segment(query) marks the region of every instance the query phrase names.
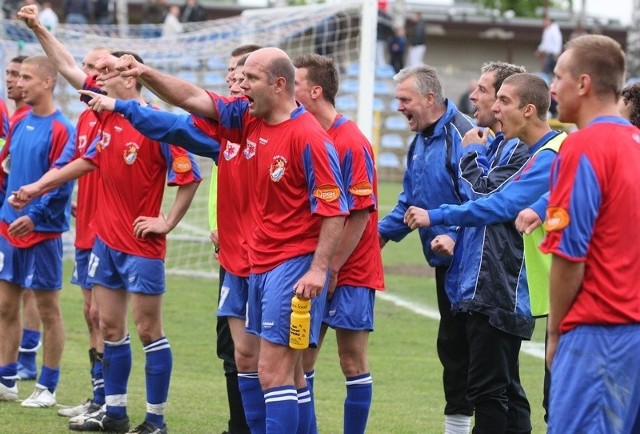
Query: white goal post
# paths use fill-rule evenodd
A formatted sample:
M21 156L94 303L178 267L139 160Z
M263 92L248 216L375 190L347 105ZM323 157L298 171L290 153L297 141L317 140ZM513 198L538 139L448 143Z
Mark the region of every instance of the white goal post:
M361 0L288 7L245 10L240 16L185 25L185 32L171 37L162 37L162 25L98 26L93 25L83 26L59 25L54 31L56 36L68 48L79 62L90 48L105 47L115 50L136 52L148 64L222 94L229 93L224 80L229 54L235 47L250 43L280 47L293 58L298 54L314 52L333 56L341 68L341 81L352 84L350 89L341 89L346 101L350 98L356 101L355 105L346 103L338 109L355 120L368 137L372 137L377 5L376 0ZM212 257L207 215L210 177L212 160L197 158L204 179L189 211L179 225L169 235L166 263L167 273L195 276L217 276L217 264ZM11 58L19 54L41 54L41 48L24 23L17 21L1 20L0 41L0 66L4 69ZM60 107L70 119L75 120L84 107L71 87L61 79L56 94ZM180 111L165 104L150 93L144 93L150 102L165 110ZM175 195L175 188L166 188L163 210L167 210ZM0 93L4 98L4 89L0 86ZM218 209L219 213L224 217L224 210Z

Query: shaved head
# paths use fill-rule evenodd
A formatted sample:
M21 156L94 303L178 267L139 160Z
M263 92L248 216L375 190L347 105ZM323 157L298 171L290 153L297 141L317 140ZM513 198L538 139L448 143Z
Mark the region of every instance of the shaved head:
M54 65L50 61L47 56L41 55L37 55L26 58L22 63L22 65L31 65L35 66L35 73L42 79L51 78L53 84L52 89L54 88L57 81L58 72Z

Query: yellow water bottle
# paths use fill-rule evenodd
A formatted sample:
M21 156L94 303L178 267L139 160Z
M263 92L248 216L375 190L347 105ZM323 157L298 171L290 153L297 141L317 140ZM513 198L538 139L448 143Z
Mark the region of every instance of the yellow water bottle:
M306 349L309 345L310 323L310 314L311 302L310 300L300 299L294 295L291 304L292 311L290 319L290 327L289 346L294 349Z

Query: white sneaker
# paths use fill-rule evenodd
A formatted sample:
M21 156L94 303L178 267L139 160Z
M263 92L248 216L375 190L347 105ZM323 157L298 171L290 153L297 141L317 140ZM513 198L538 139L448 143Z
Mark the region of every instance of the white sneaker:
M35 389L31 396L21 402L22 407L39 408L43 408L55 406L56 402L55 392L51 393L47 388L39 384L35 384Z
M85 420L91 417L95 416L102 411L106 411L106 403L103 407L91 401L88 408L82 413L78 415L74 416L69 419L69 425L79 425L83 424Z
M87 401L82 404L76 406L70 407L66 407L60 408L57 412L59 416L66 417L73 417L77 416L86 412L89 407L91 403L91 399L87 399Z
M17 384L12 387L8 387L1 383L0 384L0 401L16 401L18 398L18 391Z

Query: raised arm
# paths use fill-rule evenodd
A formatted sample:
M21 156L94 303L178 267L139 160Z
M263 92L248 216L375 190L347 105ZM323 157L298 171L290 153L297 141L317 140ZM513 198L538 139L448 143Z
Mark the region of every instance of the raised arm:
M77 65L73 56L66 47L49 32L39 20L37 6L33 5L29 5L21 8L17 15L20 19L24 21L27 25L34 33L46 54L56 68L67 80L74 88L81 89L86 77L84 71Z
M125 55L120 57L115 67L123 77L133 76L156 95L168 103L181 108L191 113L195 113L218 121L218 112L207 91L194 84L176 77L166 74L154 69L147 65L140 63L131 55Z

